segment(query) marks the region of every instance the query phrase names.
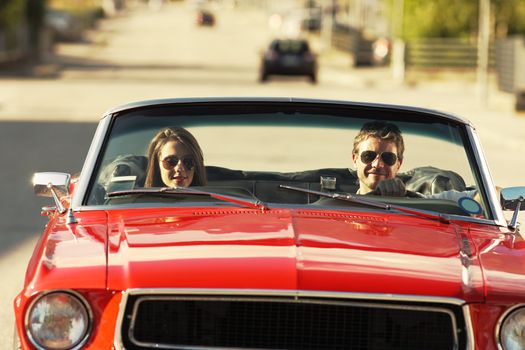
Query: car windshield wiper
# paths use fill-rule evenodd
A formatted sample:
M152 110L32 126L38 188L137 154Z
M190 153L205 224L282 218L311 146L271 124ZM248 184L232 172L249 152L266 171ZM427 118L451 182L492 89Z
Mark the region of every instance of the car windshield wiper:
M379 209L388 210L395 210L406 213L429 219L436 220L442 223L449 224L450 220L442 214L436 214L424 212L417 210L401 206L389 204L374 200L368 200L355 195L324 192L290 186L284 185L279 185L280 188L306 193L339 200L346 201Z
M112 198L130 195L138 195L142 194L151 195L163 195L170 194L191 195L201 195L206 196L223 201L237 204L254 209L264 210L268 210L269 208L265 203L259 200L254 200L242 198L194 189L190 188L176 187L165 187L161 188L147 188L117 191L107 193L107 198Z

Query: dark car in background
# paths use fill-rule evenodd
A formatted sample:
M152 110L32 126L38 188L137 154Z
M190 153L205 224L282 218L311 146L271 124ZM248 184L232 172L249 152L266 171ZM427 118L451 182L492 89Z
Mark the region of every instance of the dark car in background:
M270 75L292 75L307 76L312 83L316 83L318 67L317 58L310 48L308 41L304 39L277 39L272 41L268 48L264 53L261 64L260 79L261 83L267 81Z
M312 32L318 32L321 30L322 20L320 16L308 16L301 21L301 29L305 31Z
M215 17L213 13L207 10L199 10L197 13L196 17L196 21L197 25L202 26L214 26L215 24Z
M80 19L67 11L55 9L47 9L44 18L44 22L51 34L53 41L62 41L69 42L80 41L82 38L84 28Z

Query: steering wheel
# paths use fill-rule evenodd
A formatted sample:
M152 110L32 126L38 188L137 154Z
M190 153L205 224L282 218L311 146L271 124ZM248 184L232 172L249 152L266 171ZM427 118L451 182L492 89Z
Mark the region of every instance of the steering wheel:
M403 197L412 198L424 198L426 197L422 194L415 191L407 190L406 189L405 196L388 196L390 197L394 197L405 198ZM373 191L366 194L367 195L381 196L381 194L376 192L377 191Z
M405 197L412 198L424 198L426 197L422 194L418 192L409 190L406 190L406 194Z

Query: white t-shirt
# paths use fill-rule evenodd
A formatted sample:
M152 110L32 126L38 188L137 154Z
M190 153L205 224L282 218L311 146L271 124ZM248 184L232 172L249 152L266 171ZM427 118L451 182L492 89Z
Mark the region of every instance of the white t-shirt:
M419 193L423 198L432 199L442 199L449 200L457 202L459 202L460 199L464 197L474 198L477 193L477 190L460 191L454 190L448 190L435 194L427 195ZM360 194L358 189L356 193L356 194Z
M424 195L423 194L424 198L435 199L442 199L451 200L457 202L462 198L465 197L473 198L477 193L477 190L460 191L454 190L447 190L449 191L444 191L436 194L428 195Z

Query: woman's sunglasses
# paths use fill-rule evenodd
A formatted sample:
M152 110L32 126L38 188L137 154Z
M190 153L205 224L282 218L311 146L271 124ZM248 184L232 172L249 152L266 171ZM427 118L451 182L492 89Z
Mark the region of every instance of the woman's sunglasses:
M193 158L191 157L178 158L177 156L168 156L162 160L162 164L165 169L169 170L175 167L179 164L179 160L181 162L185 169L190 170L191 170L195 167L195 163Z
M368 164L372 163L379 155L381 159L381 160L384 164L388 166L392 166L396 163L397 159L397 155L395 153L391 152L385 152L378 154L378 153L374 151L368 150L369 151L364 151L360 154L360 158L363 163Z

